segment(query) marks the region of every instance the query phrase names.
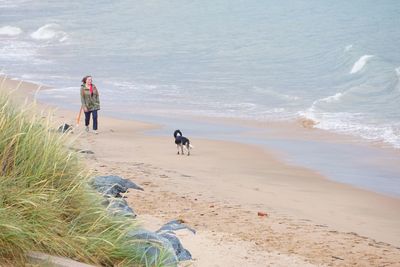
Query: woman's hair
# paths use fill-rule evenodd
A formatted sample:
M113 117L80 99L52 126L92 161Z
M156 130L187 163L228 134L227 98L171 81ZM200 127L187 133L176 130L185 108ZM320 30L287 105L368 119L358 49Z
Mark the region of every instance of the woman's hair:
M84 77L83 76L82 83L86 84L87 77L88 78L93 76L88 75Z

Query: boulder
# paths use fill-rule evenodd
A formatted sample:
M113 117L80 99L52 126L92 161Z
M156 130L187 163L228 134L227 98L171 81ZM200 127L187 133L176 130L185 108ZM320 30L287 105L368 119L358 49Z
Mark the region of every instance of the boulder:
M172 246L168 239L160 236L156 233L143 229L138 229L140 230L129 231L126 237L131 238L136 241L139 240L142 242L135 242L135 247L139 249L139 253L143 255L146 261L146 266L154 266L158 264L162 261L162 266L177 266L178 259ZM167 254L162 254L163 250Z
M99 192L106 196L115 197L122 197L121 194L127 192L128 188L131 188L144 191L143 190L143 188L142 188L131 181L127 179L124 179L118 176L115 176L112 175L108 176L100 176L94 177L92 181L90 182L91 186Z
M128 203L124 199L120 198L111 197L104 200L102 204L106 205L107 206L107 210L110 215L116 215L134 218L137 216L133 210L133 209L129 207Z
M158 234L158 235L166 239L170 242L179 261L191 260L192 258L192 256L190 252L186 249L185 249L180 241L173 232L167 231L159 233Z
M155 232L170 231L174 231L183 229L187 229L193 233L195 234L196 232L195 230L191 228L184 224L183 225L183 220L179 220L173 220L165 224L158 230Z
M60 125L58 129L58 132L65 133L69 132L73 130L73 127L70 125L66 123L65 123L61 125Z
M179 261L188 260L192 259L191 253L183 247L180 241L173 231L179 230L186 229L190 231L194 234L197 232L193 229L184 224L183 225L183 220L173 220L165 224L158 230L156 232L158 235L163 237L167 239L171 244Z

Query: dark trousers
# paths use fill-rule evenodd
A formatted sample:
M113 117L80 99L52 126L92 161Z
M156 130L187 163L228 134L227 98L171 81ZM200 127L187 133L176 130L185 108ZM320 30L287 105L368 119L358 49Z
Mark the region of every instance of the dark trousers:
M93 130L97 130L98 124L98 117L97 110L93 110L93 111L84 112L85 114L85 126L89 126L90 120L90 116L92 113L93 121Z

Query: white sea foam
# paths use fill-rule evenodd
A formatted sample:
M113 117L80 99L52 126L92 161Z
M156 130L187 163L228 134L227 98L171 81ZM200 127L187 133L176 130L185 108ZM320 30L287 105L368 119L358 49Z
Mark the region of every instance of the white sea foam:
M395 71L399 79L400 79L400 67L399 67L395 69Z
M311 120L317 123L319 123L319 119L315 116L314 108L313 106L308 109L304 111L301 111L297 112L297 116L300 118L303 118Z
M356 61L352 68L350 72L350 74L353 74L358 72L362 70L370 59L374 56L372 55L363 55Z
M55 39L61 42L65 41L67 38L67 34L63 31L61 29L60 25L52 23L51 24L47 24L41 27L30 35L33 39L38 40L48 40Z
M11 36L17 36L22 33L22 31L19 27L9 26L4 26L0 28L0 35Z
M336 95L329 96L325 98L319 100L319 101L324 102L331 103L336 102L340 100L344 94L345 93L338 93L334 94Z
M387 143L396 148L400 148L400 126L398 125L399 130L396 131L396 126L387 124L377 125L371 125L362 122L363 121L363 115L358 113L341 112L329 113L318 113L312 108L305 111L298 112L298 116L318 122L314 127L321 129L354 136L363 138L367 140Z
M35 47L30 43L28 42L14 41L8 40L7 42L3 43L3 44L1 48L0 58L2 59L9 60L16 60L20 61L21 60L25 61L28 60L32 60L36 53Z
M340 92L330 96L324 98L318 99L313 102L310 108L309 108L305 111L301 111L297 114L301 117L304 117L308 119L314 120L314 121L318 122L318 119L312 114L316 114L317 112L318 104L322 103L320 102L329 103L334 103L339 101L346 93L346 92L340 93L342 92Z
M33 43L20 41L15 42L11 42L9 39L6 43L1 44L0 49L0 60L11 61L20 64L26 65L27 61L31 65L41 65L48 64L52 62L50 59L44 59L37 57L38 53L37 52L37 47L32 44Z
M63 42L67 40L68 38L66 34L58 40L61 42Z
M399 92L400 90L400 67L397 67L395 70L397 77L397 83L396 87L398 90Z
M0 0L0 8L15 8L20 6L24 4L28 4L25 2L30 2L30 0Z
M346 46L344 51L346 52L350 51L353 47L353 45L351 44Z

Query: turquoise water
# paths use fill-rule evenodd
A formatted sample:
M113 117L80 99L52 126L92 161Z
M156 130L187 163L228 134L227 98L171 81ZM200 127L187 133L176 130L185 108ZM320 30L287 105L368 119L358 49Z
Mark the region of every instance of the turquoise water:
M182 1L51 1L4 1L0 2L0 65L4 73L53 86L57 90L44 92L41 96L74 105L80 79L87 74L92 74L104 98L103 110L134 114L175 115L179 114L241 118L264 121L273 120L291 120L305 117L315 120L322 129L355 135L372 141L383 141L396 148L400 148L400 5L400 1L332 1L323 3L319 1Z
M316 127L330 131L352 135L368 141L383 142L397 150L400 145L400 0L371 1L241 1L237 0L167 1L58 1L0 0L0 73L51 86L55 89L39 92L39 99L79 111L79 86L82 77L90 73L101 93L102 113L127 118L142 118L164 124L168 132L175 127L176 118L189 118L194 116L248 119L257 121L311 119L317 123ZM378 161L382 155L373 149L349 148L317 143L301 143L284 139L273 142L258 139L253 142L286 151L294 163L313 168L334 179L394 195L400 195L400 174L395 170L358 162L358 158L364 153L372 156L370 162ZM238 130L233 128L192 123L185 123L189 134L235 140L241 139ZM303 149L304 145L317 147L311 150ZM320 157L333 153L337 158ZM390 161L397 160L396 156L390 155Z

